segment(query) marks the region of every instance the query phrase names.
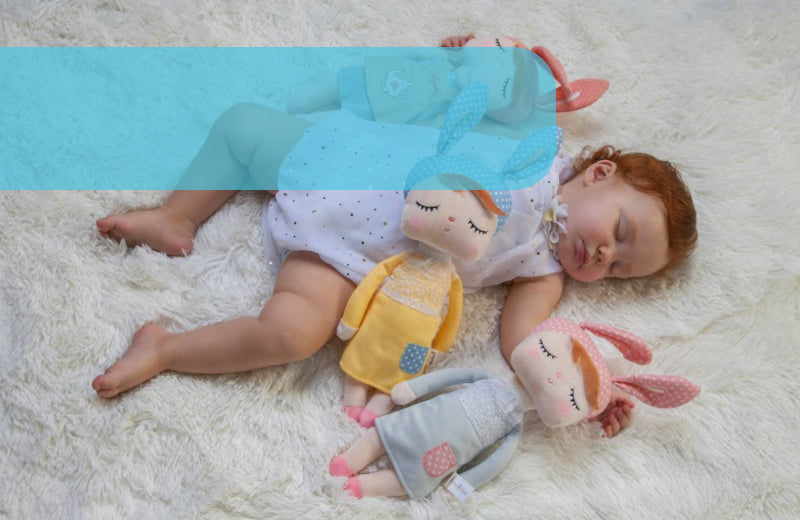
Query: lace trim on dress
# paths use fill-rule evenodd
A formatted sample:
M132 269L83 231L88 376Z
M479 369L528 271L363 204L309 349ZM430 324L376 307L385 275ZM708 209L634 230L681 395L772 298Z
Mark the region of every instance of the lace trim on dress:
M561 195L557 195L551 199L549 207L543 215L544 228L549 248L556 259L559 260L556 250L556 244L558 243L560 235L566 232L566 221L568 208L567 204L561 203Z

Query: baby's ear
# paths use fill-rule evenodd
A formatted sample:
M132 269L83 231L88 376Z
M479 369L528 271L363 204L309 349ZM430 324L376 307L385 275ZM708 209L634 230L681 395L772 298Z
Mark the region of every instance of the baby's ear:
M440 136L437 145L437 155L444 155L461 139L475 127L483 117L488 107L489 97L489 88L484 82L475 82L465 87L453 102L447 113L446 117L440 132Z

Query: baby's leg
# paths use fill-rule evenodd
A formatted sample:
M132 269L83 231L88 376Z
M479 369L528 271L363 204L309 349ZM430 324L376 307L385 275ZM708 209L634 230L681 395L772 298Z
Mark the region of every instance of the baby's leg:
M273 293L258 317L240 318L181 333L173 334L154 324L145 326L135 335L131 344L120 360L93 381L92 386L101 397L111 397L135 386L166 370L191 373L212 374L241 372L303 359L311 356L334 335L337 323L354 288L354 284L311 252L293 252L287 258L280 270Z
M176 256L188 254L191 250L194 235L198 227L235 193L234 188L242 187L272 189L276 188L278 167L308 127L308 123L291 115L255 104L238 104L223 113L213 125L205 142L183 175L176 189L162 207L151 210L136 211L118 215L111 215L96 221L100 233L118 241L125 240L130 247L145 243L154 249Z
M367 428L374 426L375 419L388 413L394 406L391 396L382 392L376 391L370 399L361 414L359 421L360 425Z
M343 394L343 409L346 415L356 421L360 421L361 415L365 405L366 405L370 388L369 386L354 379L348 375L345 375L345 380Z

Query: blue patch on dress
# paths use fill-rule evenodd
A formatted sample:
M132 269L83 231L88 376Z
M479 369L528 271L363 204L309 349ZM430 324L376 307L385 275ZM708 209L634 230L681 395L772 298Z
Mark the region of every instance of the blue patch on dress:
M429 349L429 348L411 343L409 343L405 348L401 357L399 365L402 371L409 374L416 374L422 371Z

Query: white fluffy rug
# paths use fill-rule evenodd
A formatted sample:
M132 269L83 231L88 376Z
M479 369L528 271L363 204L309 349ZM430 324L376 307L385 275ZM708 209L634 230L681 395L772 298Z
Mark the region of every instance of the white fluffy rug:
M342 378L336 364L342 345L333 343L306 362L239 375L201 377L166 373L113 401L97 399L89 382L124 351L135 329L157 318L174 330L183 330L241 315L257 313L273 287L259 243L260 194L242 193L201 228L192 256L174 260L145 248L130 250L98 236L93 221L104 214L158 204L166 194L149 192L2 192L0 210L0 517L9 519L336 518L797 518L800 513L800 451L795 440L800 427L800 260L799 228L800 103L796 81L800 77L799 12L793 2L655 1L490 2L481 0L374 2L89 0L41 1L6 0L0 4L0 43L13 46L66 45L142 46L433 45L448 34L509 35L551 48L574 78L597 76L611 80L610 91L592 108L562 117L567 151L608 143L675 161L692 188L699 213L700 244L690 264L666 280L570 285L557 315L616 324L648 337L656 351L651 371L682 374L704 387L699 399L678 410L636 409L634 424L615 440L600 439L595 424L553 432L531 416L518 455L503 474L462 504L442 491L423 503L392 499L352 500L340 491L342 480L326 476L327 460L359 435L359 428L344 418L338 407ZM497 288L468 297L462 328L450 364L504 370L497 349L496 324L504 290Z

